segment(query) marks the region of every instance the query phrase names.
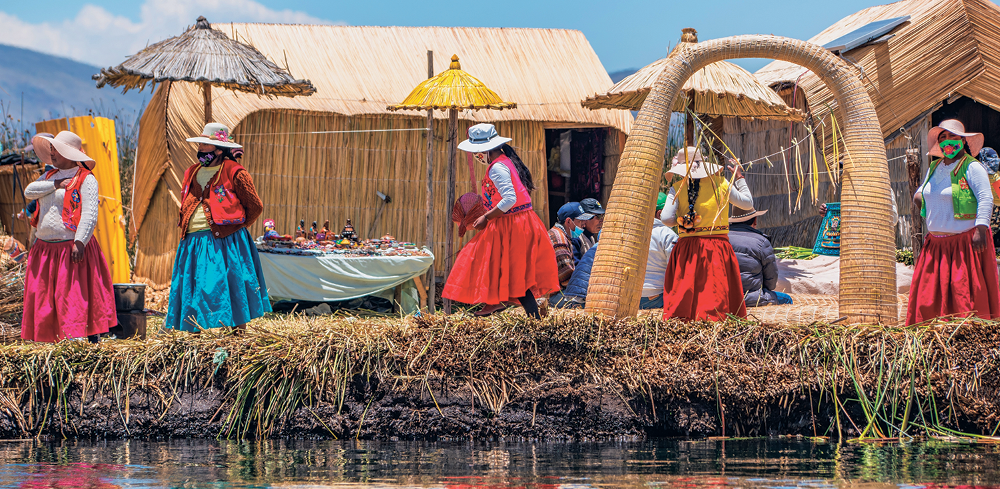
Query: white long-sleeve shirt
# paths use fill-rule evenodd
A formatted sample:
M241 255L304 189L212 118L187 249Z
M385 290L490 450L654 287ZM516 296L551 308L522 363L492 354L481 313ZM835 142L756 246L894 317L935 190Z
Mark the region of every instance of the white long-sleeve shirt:
M60 170L48 178L41 178L26 187L24 193L26 199L39 201L37 211L39 215L38 227L35 233L36 238L46 241L79 241L85 245L89 243L97 223L99 196L99 189L97 179L91 174L85 178L80 188L81 200L81 217L80 222L75 232L66 227L62 219L62 213L65 189L56 189L54 180L71 178L77 173L78 167L67 170Z
M671 251L678 238L677 234L669 227L665 226L661 221L654 218L651 238L642 293L642 297L646 298L655 297L663 293L664 289L665 272L668 264Z
M517 202L517 195L512 180L511 172L505 164L493 164L489 170L489 177L492 180L501 196L501 201L494 206L502 211L506 212L512 208Z
M744 178L740 178L731 184L729 188L730 202L734 207L745 210L749 210L754 208L753 199L752 194ZM676 191L672 186L668 193L664 207L661 213L661 219L662 223L668 226L674 226L677 222L677 213Z
M950 234L961 233L980 225L989 226L993 205L992 192L988 175L981 163L974 161L969 164L966 174L966 179L977 201L976 219L955 219L952 190L951 172L955 170L955 163L949 165L939 164L932 175L926 177L923 185L918 189L917 194L921 195L925 204L926 214L925 218L928 232L933 233Z

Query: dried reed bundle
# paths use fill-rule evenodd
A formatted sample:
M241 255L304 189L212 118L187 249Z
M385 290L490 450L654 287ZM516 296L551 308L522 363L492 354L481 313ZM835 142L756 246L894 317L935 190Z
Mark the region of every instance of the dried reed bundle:
M7 340L10 336L19 337L20 330L19 326L23 309L24 293L24 281L26 266L26 262L17 263L8 258L7 254L3 252L3 245L10 238L0 225L0 342Z
M313 419L335 437L377 434L379 429L346 410L375 403L398 403L404 392L429 392L433 400L448 385L470 389L477 408L499 413L512 403L530 404L553 378L586 378L606 386L631 404L653 409L679 402L718 402L718 431L743 437L764 434L769 409L797 409L813 414L812 434L877 439L946 434L953 437L960 425L981 433L957 435L987 442L1000 413L1000 362L990 348L1000 342L1000 323L959 320L902 328L812 324L805 328L738 321L715 323L663 322L654 317L614 321L583 314L553 314L544 321L528 320L524 315L505 313L487 319L438 315L419 318L281 317L254 321L246 335L236 337L215 329L198 335L161 331L146 342L118 341L94 345L71 341L54 344L17 343L0 349L0 392L11 393L29 434L63 431L71 436L74 417L95 416L81 398L110 398L116 418L129 429L129 399L148 398L149 410L167 415L180 397L212 388L226 393L213 421L191 420L216 426L224 437L245 438L279 437L294 414ZM425 412L431 423L444 413L432 408ZM654 413L646 422L656 425Z

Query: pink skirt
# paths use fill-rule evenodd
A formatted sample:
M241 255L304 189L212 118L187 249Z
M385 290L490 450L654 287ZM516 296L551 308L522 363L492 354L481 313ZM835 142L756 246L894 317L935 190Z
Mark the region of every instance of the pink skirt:
M37 240L29 252L25 284L24 312L22 322L22 339L43 342L55 342L68 338L79 338L106 332L117 323L110 271L96 239L92 238L85 248L83 262L72 264L71 257L73 241L53 243Z

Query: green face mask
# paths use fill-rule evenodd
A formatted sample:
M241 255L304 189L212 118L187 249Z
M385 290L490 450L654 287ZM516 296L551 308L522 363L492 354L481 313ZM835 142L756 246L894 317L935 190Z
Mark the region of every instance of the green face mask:
M948 158L953 158L959 154L963 148L963 140L946 140L939 143L941 149L943 154Z

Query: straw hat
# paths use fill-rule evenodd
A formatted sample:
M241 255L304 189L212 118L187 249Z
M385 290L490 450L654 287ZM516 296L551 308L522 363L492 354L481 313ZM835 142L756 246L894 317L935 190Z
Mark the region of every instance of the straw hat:
M34 151L39 160L40 160L45 164L51 164L51 156L49 152L50 145L42 144L37 146L37 149L33 143L35 138L32 138L32 142L23 148L24 153ZM54 138L53 134L45 132L35 134L37 136L43 136L49 138Z
M51 157L46 144L40 144L43 140L48 142L60 155L68 159L83 164L88 170L92 170L97 163L82 151L83 140L75 133L68 131L62 131L54 137L51 137L45 133L38 134L32 138L32 145L38 155L44 163L51 163Z
M484 123L480 123L469 128L468 133L468 139L461 142L458 146L460 150L472 153L482 153L496 148L512 140L511 138L501 137L492 124Z
M970 154L974 155L978 155L984 144L984 135L981 133L967 133L964 126L960 121L953 119L943 121L937 126L929 130L927 138L930 156L943 157L941 149L938 143L938 136L943 131L947 131L961 137L965 137L968 142L968 149Z
M235 143L230 134L229 128L223 124L217 123L209 123L204 126L202 134L197 137L187 138L186 142L202 143L224 148L243 148L240 144Z
M682 176L689 176L695 179L705 178L720 172L724 167L704 161L700 150L695 147L688 146L686 150L682 148L672 159L672 167L666 172ZM681 158L686 156L686 161L681 161Z
M729 218L729 223L740 223L749 221L756 217L766 214L769 210L760 210L760 211L753 209L745 211L740 209L744 214L740 214L734 215Z

